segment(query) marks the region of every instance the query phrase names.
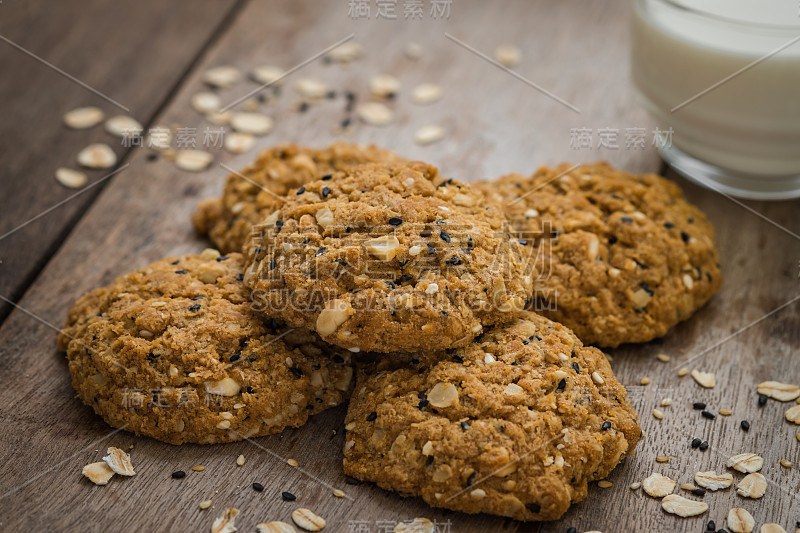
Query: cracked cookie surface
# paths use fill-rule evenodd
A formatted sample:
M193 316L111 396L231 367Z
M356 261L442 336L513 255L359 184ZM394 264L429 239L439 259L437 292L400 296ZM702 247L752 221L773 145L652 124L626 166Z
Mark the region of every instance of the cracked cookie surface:
M531 298L533 309L568 326L586 343L610 348L629 342L645 342L665 335L670 328L688 318L719 290L722 280L713 227L701 211L686 201L677 185L657 175L634 175L619 171L604 162L573 167L565 164L554 168L541 167L530 178L515 174L477 185L490 202L502 207L518 236L531 244L526 248L530 253Z
M288 143L262 151L256 161L239 172L230 174L227 178L222 196L201 201L193 217L194 228L200 233L209 237L217 249L225 253L241 252L249 236L252 226L260 222L280 205L280 197L290 191L327 174L348 169L363 163L398 161L405 160L390 151L371 146L341 142L337 142L323 149L310 148Z
M356 351L388 352L446 348L468 344L483 326L511 321L524 307L526 292L522 247L509 233L504 215L485 205L482 196L467 185L440 177L435 167L417 162L392 165L364 165L308 184L289 193L279 210L254 229L252 241L248 244L245 283L252 287L259 310L293 325L315 330L325 341Z
M409 495L421 496L429 505L470 513L484 512L524 520L551 520L559 518L571 504L586 498L588 482L606 477L622 458L631 453L642 433L623 386L617 381L605 356L597 348L584 346L568 328L530 311L509 325L492 328L468 346L441 354L408 354L401 357L383 357L360 366L347 416L344 450L344 472L358 479L375 482L381 487Z
M353 372L349 352L323 343L315 333L298 328L288 328L253 311L249 290L242 284L242 255L221 256L216 250L206 250L202 254L168 258L116 279L110 286L94 290L79 299L70 311L67 322L59 337L59 347L67 353L69 368L77 395L113 426L175 444L187 442L210 443L231 441L279 432L286 427L300 427L309 416L339 404L349 396Z

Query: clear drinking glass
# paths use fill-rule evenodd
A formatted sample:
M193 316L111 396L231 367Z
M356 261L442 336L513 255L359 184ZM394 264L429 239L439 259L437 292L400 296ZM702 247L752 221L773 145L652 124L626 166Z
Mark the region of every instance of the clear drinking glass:
M660 147L661 155L677 172L706 187L739 197L758 199L783 199L800 197L800 12L797 0L634 0L632 64L632 77L638 97L662 128L672 128L672 144Z

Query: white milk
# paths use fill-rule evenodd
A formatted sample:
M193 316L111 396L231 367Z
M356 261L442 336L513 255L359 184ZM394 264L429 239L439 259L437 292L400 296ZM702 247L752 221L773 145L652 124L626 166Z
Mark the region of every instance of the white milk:
M752 176L745 188L769 190L783 179L795 178L799 181L784 185L786 196L794 195L788 191L793 188L800 194L800 2L796 0L635 0L632 61L633 79L642 100L663 126L673 128L673 145L687 154L717 167ZM733 74L782 46L786 48L737 75Z

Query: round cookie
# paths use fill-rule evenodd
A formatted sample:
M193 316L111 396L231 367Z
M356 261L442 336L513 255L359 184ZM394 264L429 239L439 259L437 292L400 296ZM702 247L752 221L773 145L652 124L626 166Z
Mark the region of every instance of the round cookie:
M406 355L401 358L383 358L360 367L346 420L344 473L361 480L376 482L382 488L422 497L429 505L470 513L484 512L524 520L552 520L560 518L571 504L586 498L588 482L606 477L619 462L632 452L642 433L623 386L617 381L602 351L584 345L569 329L530 311L511 324L491 329L466 347L442 354Z
M222 196L201 201L193 218L195 229L201 234L209 236L215 247L225 253L241 251L250 233L252 226L260 222L279 206L279 198L288 192L329 173L347 169L362 163L404 161L401 157L387 150L356 144L337 142L323 149L316 149L298 146L290 143L267 149L260 154L255 162L237 173L230 174L227 178Z
M523 308L528 285L525 281L521 246L509 233L504 215L484 205L483 197L464 184L440 178L435 167L417 162L394 165L365 165L310 183L288 195L280 209L253 230L253 240L246 249L247 261L245 283L251 286L258 309L296 326L315 330L325 341L356 351L396 351L435 350L468 344L486 325L511 321Z
M570 327L584 342L610 348L629 342L645 342L662 336L677 323L688 318L720 289L722 280L712 226L704 214L686 201L677 185L656 175L633 175L616 170L606 163L584 164L574 169L565 164L552 169L542 166L531 178L513 174L478 186L492 202L505 212L519 237L529 242L532 287L531 300L533 309Z
M317 335L307 330L282 327L277 321L263 319L252 307L249 290L242 284L242 255L221 256L212 249L199 254L166 259L116 279L110 286L92 291L76 302L58 339L60 349L66 351L73 384L80 398L113 426L174 444L225 442L274 433L303 424L309 416L345 401L350 391L353 371L349 352L323 343Z

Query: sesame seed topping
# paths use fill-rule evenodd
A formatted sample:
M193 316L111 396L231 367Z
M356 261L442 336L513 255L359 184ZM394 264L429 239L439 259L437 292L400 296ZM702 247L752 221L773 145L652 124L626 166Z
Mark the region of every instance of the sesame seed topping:
M294 501L296 500L296 496L292 493L287 491L283 491L281 494L283 500L288 501Z
M389 225L395 226L399 226L403 221L403 219L398 217L393 217L388 220Z
M264 488L265 487L261 484L257 482L253 482L255 483L252 483L252 487L255 491L259 492L263 492Z
M376 420L377 416L377 412L373 411L374 412L369 413L366 418L366 421L370 422Z

